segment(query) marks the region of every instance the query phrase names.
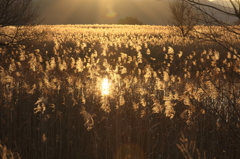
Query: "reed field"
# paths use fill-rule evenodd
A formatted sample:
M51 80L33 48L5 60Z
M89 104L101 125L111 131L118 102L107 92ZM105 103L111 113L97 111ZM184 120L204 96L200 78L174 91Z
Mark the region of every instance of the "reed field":
M216 39L232 46L229 50L202 36L209 31L207 26L196 26L196 30L203 33L193 32L188 37L182 38L177 27L170 26L104 25L40 25L32 27L23 27L18 31L17 43L10 47L0 47L0 156L4 159L121 159L237 159L240 155L240 59L239 55L240 45L240 36L229 32L220 27L212 26L213 30L220 34ZM9 27L2 31L9 34L14 34L14 27ZM9 41L0 37L0 41Z

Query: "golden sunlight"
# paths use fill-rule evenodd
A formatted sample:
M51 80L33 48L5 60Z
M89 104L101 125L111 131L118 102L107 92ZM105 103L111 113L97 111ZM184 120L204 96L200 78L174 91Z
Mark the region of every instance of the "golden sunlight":
M102 95L108 95L109 93L110 84L108 79L106 78L104 78L102 82L102 88L101 86Z
M112 6L109 5L108 7L108 11L106 15L106 17L111 18L112 18L116 17L117 13L113 10Z

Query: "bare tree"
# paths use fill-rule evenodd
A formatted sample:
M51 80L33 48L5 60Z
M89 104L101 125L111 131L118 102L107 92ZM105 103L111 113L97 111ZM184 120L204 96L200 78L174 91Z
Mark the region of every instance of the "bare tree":
M34 22L37 18L38 16L37 11L37 7L33 5L33 0L1 0L0 3L0 36L1 40L0 45L8 45L8 44L13 42L16 36L18 30L20 26L34 24ZM6 30L5 28L9 26L13 26L15 27L15 31L10 34Z
M239 39L240 34L240 30L239 26L236 26L236 21L240 20L240 0L233 0L223 1L216 4L208 1L198 0L182 0L184 1L188 4L193 7L199 12L201 12L203 18L202 19L204 22L208 27L208 32L198 32L205 36L205 39L215 42L239 58L240 58L239 54L240 48L236 43L236 39ZM216 28L212 26L219 26L219 29L214 29ZM233 18L235 18L234 22Z
M240 20L240 0L231 0L225 1L221 3L216 4L208 1L200 0L183 0L182 5L185 3L189 5L196 10L201 13L201 18L206 26L202 29L194 29L194 32L201 34L201 40L214 42L221 46L221 51L224 51L224 53L220 53L221 59L218 60L221 61L228 60L228 67L226 72L227 78L219 79L223 82L217 85L215 81L211 81L208 83L212 83L219 95L223 97L227 97L226 99L220 98L216 100L219 104L224 102L229 103L222 107L225 111L220 110L218 106L211 108L211 110L206 106L203 107L208 115L214 114L214 115L220 124L224 125L220 131L219 127L214 128L216 132L224 136L224 131L228 133L229 138L225 144L221 145L220 149L225 149L225 145L240 145L239 139L240 139L239 134L240 130L239 126L234 125L240 120L240 109L239 104L234 100L238 98L235 91L240 88L237 86L239 79L239 74L234 68L236 64L240 62L240 49L239 45L240 33L240 27L235 25L232 20L234 18ZM181 143L176 144L186 158L191 158L191 153L189 153L190 148L183 144L184 138L180 138ZM239 151L233 151L229 149L225 154L220 154L219 152L215 152L216 154L219 153L219 157L223 157L226 153L239 153ZM182 12L176 12L179 17L188 16L185 11L185 15L179 14ZM204 153L210 153L202 149L200 152L204 157ZM215 65L215 67L222 67L222 63L221 65ZM178 8L179 11L181 9L180 4ZM224 85L229 82L228 86ZM233 96L232 100L230 96ZM181 1L177 2L180 3Z
M188 35L190 31L192 31L195 25L197 25L199 22L199 16L197 12L194 8L194 7L190 5L183 0L175 0L171 2L170 1L169 6L171 14L171 18L173 25L177 26L181 32L182 36L184 37Z
M211 18L215 23L215 24L219 23L222 24L223 22L216 17L216 14L212 14L217 12L227 16L235 17L239 19L240 19L240 1L238 0L229 0L225 2L219 3L217 4L219 5L213 5L213 3L205 3L204 1L200 0L184 0L184 1L192 6L203 13Z

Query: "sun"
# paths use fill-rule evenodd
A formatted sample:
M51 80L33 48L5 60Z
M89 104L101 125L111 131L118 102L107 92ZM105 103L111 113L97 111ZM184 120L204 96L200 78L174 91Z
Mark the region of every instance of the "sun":
M108 18L112 18L116 17L117 13L116 13L111 5L108 5L107 8L107 13L104 15Z
M102 95L109 95L110 91L109 92L110 87L110 84L108 79L106 78L105 77L102 81L102 84L101 89Z

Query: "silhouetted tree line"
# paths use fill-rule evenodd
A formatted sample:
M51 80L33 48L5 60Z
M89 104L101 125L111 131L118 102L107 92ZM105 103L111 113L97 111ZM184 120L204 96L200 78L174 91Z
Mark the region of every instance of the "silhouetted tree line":
M128 17L123 18L125 19L120 19L118 22L118 24L122 24L135 25L142 25L143 23L136 18L127 16Z

